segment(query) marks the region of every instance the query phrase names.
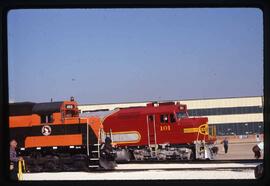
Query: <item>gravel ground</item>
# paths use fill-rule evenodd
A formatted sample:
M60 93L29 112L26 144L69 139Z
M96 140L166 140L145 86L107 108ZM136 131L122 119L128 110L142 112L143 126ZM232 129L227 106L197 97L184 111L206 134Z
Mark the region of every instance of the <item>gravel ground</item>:
M253 146L257 144L255 143L238 143L234 144L229 144L228 152L226 155L223 149L223 146L220 144L217 145L219 149L219 151L216 157L217 160L235 159L254 159L254 154L252 150ZM263 155L262 157L259 159L263 159Z
M73 172L51 173L38 173L26 174L23 176L23 180L171 180L202 179L255 179L253 170L247 169L249 170L237 171L224 170L222 171L175 171L153 170L144 171L124 172L110 172L102 173L94 172L96 173L77 172Z

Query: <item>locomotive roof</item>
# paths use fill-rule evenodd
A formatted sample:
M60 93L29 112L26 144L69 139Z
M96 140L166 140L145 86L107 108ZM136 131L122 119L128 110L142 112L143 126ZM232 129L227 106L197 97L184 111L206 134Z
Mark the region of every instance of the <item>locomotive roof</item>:
M115 110L110 110L106 111L101 111L89 112L85 112L80 114L80 117L86 117L95 116L101 118L103 118L107 116L113 112L115 112Z
M32 110L33 106L37 103L31 102L20 102L16 103L10 103L9 106L9 115L11 116L26 115L30 115L32 114Z
M60 112L60 109L62 105L64 102L62 101L60 102L51 102L39 103L35 104L32 110L32 113L35 114L40 114L38 115L46 114L50 114L56 112Z
M165 104L161 104L158 106L151 106L153 105L138 107L129 107L120 109L121 114L132 114L149 113L163 113L171 111L177 108L179 108L179 105L174 104L170 104L164 103ZM185 109L184 111L186 111Z

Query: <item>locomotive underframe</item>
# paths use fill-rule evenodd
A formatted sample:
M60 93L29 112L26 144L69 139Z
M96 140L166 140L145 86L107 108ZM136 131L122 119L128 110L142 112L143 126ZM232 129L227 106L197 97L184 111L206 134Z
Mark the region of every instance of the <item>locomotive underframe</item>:
M27 149L22 148L18 153L18 155L23 157L25 161L26 170L30 172L42 172L46 171L50 172L69 171L88 171L93 169L100 168L100 159L97 152L97 145L90 146L88 150L86 145L82 145L80 146L71 146L51 147L25 148ZM90 154L88 155L87 151L90 151Z
M208 144L203 141L196 141L192 144L162 144L150 146L147 145L143 146L128 146L122 147L124 146L118 147L116 148L117 157L116 161L121 162L127 162L131 160L139 160L137 161L144 160L194 160L199 159L203 160L206 159L213 160L215 155L212 150L213 145L212 144Z

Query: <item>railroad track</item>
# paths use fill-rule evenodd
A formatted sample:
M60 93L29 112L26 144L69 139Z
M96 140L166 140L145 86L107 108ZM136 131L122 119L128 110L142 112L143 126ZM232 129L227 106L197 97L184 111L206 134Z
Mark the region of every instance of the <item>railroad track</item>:
M100 170L90 171L93 172L128 172L132 172L149 171L223 171L227 170L234 171L253 170L255 169L255 166L248 166L244 167L212 167L198 168L194 167L190 168L155 168L151 167L153 168L134 169L133 168L127 169L117 169L109 171L107 170Z
M221 160L223 161L217 160L213 160L215 161L207 161L209 162L201 161L196 161L188 162L190 161L180 162L165 161L161 162L138 162L126 164L118 164L118 168L117 166L113 171L119 172L120 171L130 172L135 171L148 171L152 170L173 171L212 171L210 170L219 171L229 170L234 171L241 171L245 170L250 169L254 170L256 166L263 162L263 160ZM96 170L99 171L105 172L107 171L101 170Z
M213 164L230 163L263 163L263 159L255 160L257 159L240 159L242 160L236 159L233 159L229 160L166 160L162 161L158 160L149 160L145 161L139 160L141 161L131 160L131 161L127 163L125 162L119 162L116 164L130 164L128 163L136 164L157 164L155 163L164 164L173 164L177 163L182 164L180 163L198 164Z
M263 163L262 159L258 160L254 159L246 159L244 160L209 160L211 161L205 160L198 160L194 161L174 160L159 161L155 160L151 161L131 161L128 163L116 163L119 165L113 170L109 170L99 169L89 170L89 173L102 172L106 173L107 172L123 172L146 171L156 170L165 171L225 171L223 170L241 171L251 169L255 170L255 167L261 163ZM79 171L70 170L66 172L77 172Z

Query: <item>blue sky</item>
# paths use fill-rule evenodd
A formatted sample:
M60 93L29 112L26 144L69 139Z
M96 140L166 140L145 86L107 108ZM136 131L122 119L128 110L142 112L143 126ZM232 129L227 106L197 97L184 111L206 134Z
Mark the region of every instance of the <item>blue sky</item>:
M263 25L262 12L258 9L247 8L219 9L202 8L204 9L74 9L52 10L13 10L8 13L8 40L9 86L10 100L43 102L51 99L58 100L68 99L72 95L80 104L95 103L130 102L138 101L230 97L247 96L259 96L263 94Z

